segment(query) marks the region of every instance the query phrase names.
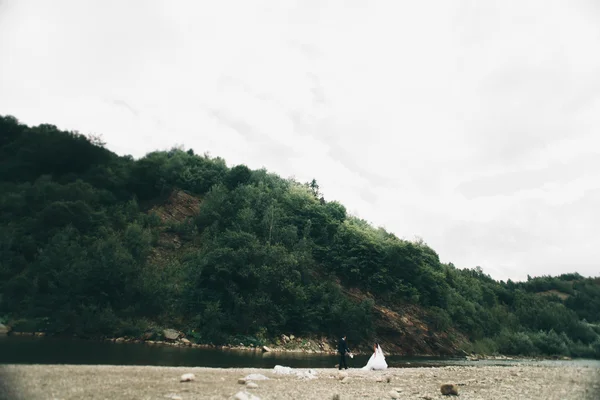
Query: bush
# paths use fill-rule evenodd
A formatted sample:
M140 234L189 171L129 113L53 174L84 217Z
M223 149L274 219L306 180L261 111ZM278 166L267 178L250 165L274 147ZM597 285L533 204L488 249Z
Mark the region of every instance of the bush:
M498 345L493 339L489 338L485 338L475 341L472 345L472 352L478 354L483 354L487 355L496 354L498 351Z
M581 358L594 358L595 354L594 350L591 345L587 345L580 342L576 342L571 345L569 350L572 357Z
M496 342L498 346L498 351L503 354L512 355L533 355L538 353L538 350L527 333L521 332L510 332L504 329L496 338Z
M446 311L438 307L432 307L429 320L433 328L437 330L442 331L446 330L452 326L452 322L451 318Z
M594 357L600 359L600 338L593 343L592 343L591 347L593 351L594 355Z
M576 341L580 341L586 344L589 344L595 341L598 336L592 325L582 321L578 321L575 323L570 325L568 329L569 337Z
M28 333L37 332L43 332L48 331L48 322L46 318L35 318L33 319L21 319L17 320L12 323L12 330L16 332L30 332Z
M539 349L542 354L549 355L569 355L570 353L569 348L566 342L569 339L564 336L557 334L553 329L549 332L540 331L537 333L532 333L528 336L530 336L535 347Z
M243 344L244 346L248 346L252 345L256 347L258 347L262 346L266 344L266 340L258 338L254 336L246 335L238 335L231 337L229 340L230 344L234 345Z

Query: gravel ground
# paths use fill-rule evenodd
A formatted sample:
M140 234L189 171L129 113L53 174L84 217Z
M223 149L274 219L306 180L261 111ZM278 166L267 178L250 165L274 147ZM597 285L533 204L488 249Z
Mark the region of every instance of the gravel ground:
M448 399L440 393L440 384L453 383L457 385L461 399L559 399L600 400L600 369L591 367L505 366L412 368L392 369L368 372L353 368L347 371L348 378L343 382L339 379L338 371L334 369L317 369L318 379L302 380L293 375L277 375L266 369L233 368L229 369L143 366L21 365L0 365L0 399L58 399L231 399L237 392L244 391L262 399L332 399L336 398L343 399L391 399L389 392L394 389L398 390L400 399ZM238 379L251 374L264 374L269 380L256 380L257 388L250 388L238 383ZM179 378L186 373L194 373L195 381L180 383ZM383 378L383 382L377 382L378 377Z

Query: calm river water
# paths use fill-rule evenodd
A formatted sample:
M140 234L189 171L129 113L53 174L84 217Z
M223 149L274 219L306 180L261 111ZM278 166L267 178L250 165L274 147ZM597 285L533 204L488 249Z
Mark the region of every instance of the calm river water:
M185 366L229 368L237 367L272 368L276 365L282 365L294 368L333 368L339 359L333 355L298 353L268 353L232 350L203 349L165 346L152 346L130 343L118 343L59 338L45 338L13 336L0 336L0 364L89 364L130 365ZM546 364L576 363L600 368L600 360L550 361L518 360L485 360L474 362L456 358L414 357L388 356L386 359L390 367L422 367L452 365L510 365L527 363ZM366 364L369 356L365 355L348 359L350 367L361 367Z

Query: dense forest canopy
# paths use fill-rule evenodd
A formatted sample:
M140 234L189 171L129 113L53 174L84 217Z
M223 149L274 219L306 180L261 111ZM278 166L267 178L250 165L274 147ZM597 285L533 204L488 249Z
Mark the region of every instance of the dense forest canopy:
M199 342L224 343L243 340L264 343L283 334L336 336L343 331L357 341L366 341L384 333L376 330L379 307L401 312L410 306L421 311L429 330L453 333L466 350L484 353L569 355L579 357L600 357L600 278L584 278L577 273L530 278L526 282L496 281L479 269L464 269L440 262L437 253L423 242L408 242L347 213L343 204L323 199L316 181L305 184L241 165L229 168L224 160L179 149L153 152L138 160L113 154L98 139L44 125L29 128L10 116L0 117L0 322L10 322L16 329L85 336L139 336L153 327L175 326ZM183 199L175 216L160 211L173 199Z

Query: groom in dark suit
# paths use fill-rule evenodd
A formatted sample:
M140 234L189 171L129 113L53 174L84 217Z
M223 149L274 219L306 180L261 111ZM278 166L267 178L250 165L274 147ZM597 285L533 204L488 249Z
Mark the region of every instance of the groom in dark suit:
M338 344L338 351L340 355L339 370L341 370L343 365L345 369L348 369L346 361L346 355L349 351L349 349L346 342L346 335L344 335L340 340Z

